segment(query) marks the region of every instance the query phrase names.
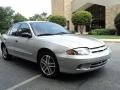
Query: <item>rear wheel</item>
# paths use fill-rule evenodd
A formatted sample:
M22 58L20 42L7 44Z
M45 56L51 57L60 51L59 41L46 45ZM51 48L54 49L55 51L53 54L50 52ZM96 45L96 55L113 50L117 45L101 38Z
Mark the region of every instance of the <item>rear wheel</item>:
M1 48L2 52L2 56L4 60L10 60L11 59L11 55L9 54L8 53L7 49L5 45L4 44Z
M59 68L56 57L52 54L48 52L45 52L41 54L41 56L40 54L38 58L39 62L38 61L40 69L43 75L50 78L53 78L57 76L59 72Z

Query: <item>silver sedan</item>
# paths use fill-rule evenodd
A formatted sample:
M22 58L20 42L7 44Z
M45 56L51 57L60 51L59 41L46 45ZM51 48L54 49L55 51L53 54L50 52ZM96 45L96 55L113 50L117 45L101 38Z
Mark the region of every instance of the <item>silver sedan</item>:
M2 35L1 41L2 41L1 45L2 55L5 60L10 60L11 57L14 56L18 57L35 62L39 65L40 69L40 70L44 76L50 77L54 77L60 74L59 73L59 72L72 73L81 73L91 71L102 68L107 62L110 58L111 54L111 50L106 46L104 42L98 40L90 37L78 35L73 34L68 31L61 26L57 24L49 22L30 21L26 21L24 22L20 22L15 24L9 29L7 33Z

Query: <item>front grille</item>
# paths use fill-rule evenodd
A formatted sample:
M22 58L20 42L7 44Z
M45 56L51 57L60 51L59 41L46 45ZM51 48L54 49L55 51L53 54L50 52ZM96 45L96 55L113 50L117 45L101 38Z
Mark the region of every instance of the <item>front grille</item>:
M96 62L91 64L90 67L91 68L93 68L101 66L105 64L106 64L107 60L103 60L103 61Z
M107 48L107 46L103 45L103 46L92 48L90 48L90 51L93 53L97 53L105 51Z

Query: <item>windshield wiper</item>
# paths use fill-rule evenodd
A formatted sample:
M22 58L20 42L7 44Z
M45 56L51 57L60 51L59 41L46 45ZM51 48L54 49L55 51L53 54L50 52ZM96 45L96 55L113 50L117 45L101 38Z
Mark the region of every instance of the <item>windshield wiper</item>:
M44 36L55 35L53 34L47 33L45 34L40 34L36 36Z
M64 32L61 32L53 34L48 33L36 35L39 36L47 36L52 35L56 35L69 34L73 34L71 33Z
M70 34L72 33L62 32L58 32L60 33L56 33L56 35L63 34Z

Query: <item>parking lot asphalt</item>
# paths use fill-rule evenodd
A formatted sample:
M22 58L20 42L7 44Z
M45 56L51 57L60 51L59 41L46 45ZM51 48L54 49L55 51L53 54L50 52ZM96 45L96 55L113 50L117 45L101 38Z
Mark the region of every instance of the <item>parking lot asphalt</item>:
M105 67L97 71L89 72L90 73L76 74L69 74L61 73L59 77L55 79L52 79L46 78L42 76L41 75L37 66L35 63L31 62L21 59L17 58L13 58L11 61L7 61L3 60L1 56L1 51L0 54L0 90L120 90L120 43L107 43L108 46L111 47L112 51L112 55L111 60L107 63Z

